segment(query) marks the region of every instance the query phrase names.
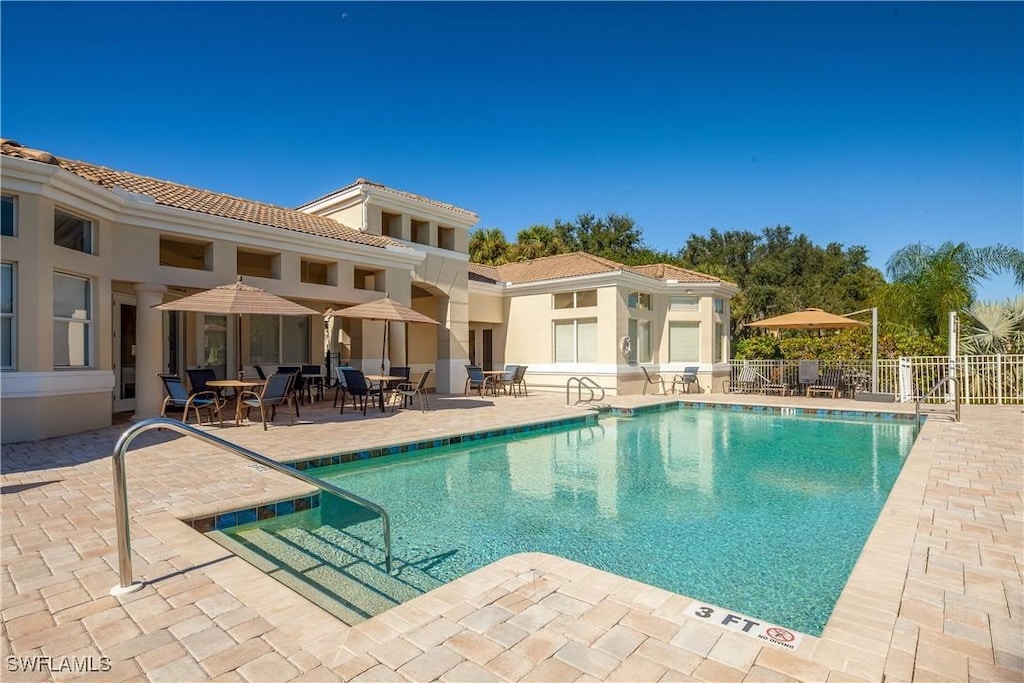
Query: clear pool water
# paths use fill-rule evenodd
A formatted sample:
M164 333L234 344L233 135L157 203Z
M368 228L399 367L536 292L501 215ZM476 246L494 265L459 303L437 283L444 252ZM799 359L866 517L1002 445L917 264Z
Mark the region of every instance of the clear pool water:
M397 561L439 585L515 552L541 550L814 635L821 632L889 493L914 438L910 421L844 421L757 413L682 408L630 417L604 417L597 424L479 442L315 470L313 474L385 506L392 516L393 552ZM331 496L317 510L256 525L287 535L287 527L334 528L377 549L382 545L380 521Z

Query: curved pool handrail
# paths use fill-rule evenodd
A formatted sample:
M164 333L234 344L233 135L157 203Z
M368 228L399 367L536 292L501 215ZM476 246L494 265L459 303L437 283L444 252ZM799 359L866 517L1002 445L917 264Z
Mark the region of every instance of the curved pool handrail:
M383 528L386 568L389 575L392 570L390 519L386 510L378 504L257 453L178 421L167 418L148 418L127 429L116 442L112 459L114 497L118 547L118 561L120 585L113 588L110 594L117 595L132 592L142 587L142 583L133 583L133 577L130 550L130 522L128 514L125 458L128 447L135 438L142 433L154 429L165 429L196 438L226 451L246 458L268 468L304 482L376 513L381 517Z

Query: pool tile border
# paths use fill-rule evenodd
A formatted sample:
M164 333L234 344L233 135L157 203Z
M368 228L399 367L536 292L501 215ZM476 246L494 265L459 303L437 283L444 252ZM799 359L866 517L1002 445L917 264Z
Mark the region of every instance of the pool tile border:
M821 408L807 408L796 406L763 405L755 404L733 404L698 401L670 401L651 405L631 407L612 407L610 413L614 416L630 417L641 414L666 411L680 408L713 409L740 412L768 413L786 416L797 416L854 419L864 419L890 421L895 420L914 421L915 415L911 413L880 411ZM926 419L927 415L921 415L922 421Z
M319 491L308 496L304 496L212 515L190 519L182 520L192 528L202 533L217 531L258 521L317 508L321 505L321 495Z

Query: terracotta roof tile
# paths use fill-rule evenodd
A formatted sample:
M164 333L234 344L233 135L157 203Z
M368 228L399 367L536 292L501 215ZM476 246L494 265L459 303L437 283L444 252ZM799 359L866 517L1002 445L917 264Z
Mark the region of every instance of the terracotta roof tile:
M155 204L333 239L376 247L383 247L397 243L387 238L363 233L329 218L304 213L296 210L214 192L95 165L54 156L48 153L30 149L10 140L0 140L3 155L56 165L88 181L112 191L117 188L152 197Z
M661 263L639 266L629 266L607 259L582 252L568 253L496 266L488 266L473 263L469 264L471 279L481 281L504 282L519 284L548 280L568 278L603 273L626 272L662 281L671 280L682 282L722 282L719 278Z
M652 264L629 267L632 271L645 276L660 280L676 280L680 282L720 282L721 279L702 273L659 262L658 264Z
M474 219L478 218L477 214L451 204L433 200L423 196L389 187L363 178L359 178L351 184L335 190L303 204L299 208L305 207L343 193L362 185L375 188L419 202L458 213Z

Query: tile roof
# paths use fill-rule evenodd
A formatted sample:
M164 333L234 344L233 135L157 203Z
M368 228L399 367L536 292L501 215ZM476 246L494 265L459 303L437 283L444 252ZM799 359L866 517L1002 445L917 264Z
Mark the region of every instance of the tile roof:
M662 281L673 280L681 282L723 282L719 278L662 263L638 266L630 266L583 252L563 254L493 266L474 263L469 264L470 279L479 281L504 282L518 284L604 273L621 272L630 273Z
M311 205L361 186L366 186L378 189L419 202L461 214L474 219L478 218L477 214L451 204L433 200L423 196L389 187L363 178L359 178L349 185L342 187L303 204L299 208Z
M27 148L14 141L3 139L0 143L0 149L3 155L56 165L88 181L112 191L117 188L152 197L155 204L225 218L354 243L377 247L385 247L396 243L385 237L367 234L329 218L304 213L296 210L223 194L55 156L46 152Z

